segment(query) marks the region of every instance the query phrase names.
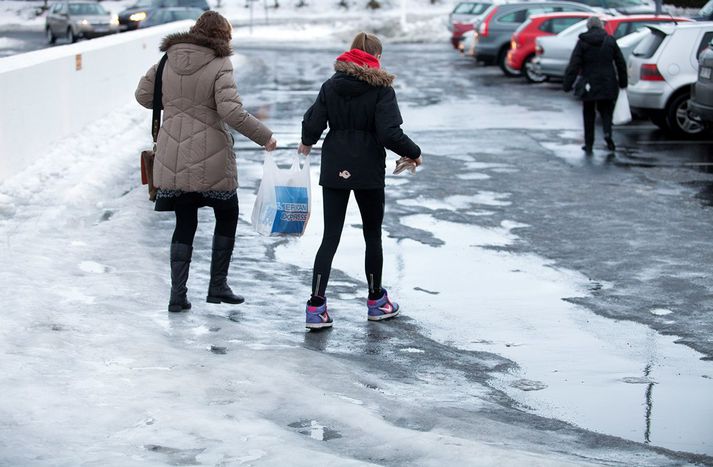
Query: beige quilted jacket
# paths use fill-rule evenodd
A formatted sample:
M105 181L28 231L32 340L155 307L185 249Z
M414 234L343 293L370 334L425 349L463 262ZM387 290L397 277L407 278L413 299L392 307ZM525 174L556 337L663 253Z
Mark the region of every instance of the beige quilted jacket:
M226 124L261 146L268 144L272 134L268 128L244 109L237 89L229 56L232 52L228 43L207 37L188 33L180 33L165 37L160 49L168 52L168 58L163 74L163 122L159 133L154 170L154 183L159 188L196 192L213 191L231 191L237 188L237 169L232 137L226 128ZM141 79L135 94L137 101L146 108L152 108L156 64Z

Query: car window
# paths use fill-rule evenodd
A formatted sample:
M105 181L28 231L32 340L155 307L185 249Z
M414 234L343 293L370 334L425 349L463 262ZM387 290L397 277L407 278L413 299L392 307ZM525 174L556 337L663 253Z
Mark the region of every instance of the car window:
M527 9L520 9L522 10L517 10L502 16L498 19L498 22L519 24L523 22L527 19Z
M647 59L652 57L656 52L667 35L656 29L651 29L651 34L644 38L640 44L634 49L633 54L634 56Z
M76 15L80 16L85 15L103 15L107 14L106 10L102 6L98 4L90 3L69 3L69 11L70 15Z
M473 7L473 3L460 3L454 8L453 13L456 14L469 14L471 11Z
M555 11L555 7L535 7L533 8L529 8L527 11L527 17L535 15L550 13Z
M543 31L548 32L555 34L558 34L573 25L583 20L580 18L553 18L545 22L540 29Z
M713 12L713 0L711 0L705 4L701 9L698 14L699 16L706 17L710 16Z
M632 23L628 22L621 22L617 27L613 33L612 36L616 39L626 36L624 35L628 35L631 28Z
M61 9L61 4L57 3L55 4L54 4L51 10L52 13L59 13Z
M709 44L713 38L713 31L709 31L704 34L702 39L699 45L698 50L696 57L698 58L700 55L706 48Z

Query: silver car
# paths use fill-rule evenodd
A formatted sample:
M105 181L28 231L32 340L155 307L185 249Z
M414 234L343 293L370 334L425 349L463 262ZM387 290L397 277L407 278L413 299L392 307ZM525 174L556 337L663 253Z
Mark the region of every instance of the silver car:
M73 0L54 3L47 14L45 30L48 43L54 44L57 38L64 38L73 43L79 38L91 38L119 32L119 26L118 17L110 13L96 1L77 1Z

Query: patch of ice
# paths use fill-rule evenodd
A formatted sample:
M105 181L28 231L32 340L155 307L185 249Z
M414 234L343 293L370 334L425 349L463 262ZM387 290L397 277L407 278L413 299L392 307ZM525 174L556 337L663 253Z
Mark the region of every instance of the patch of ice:
M92 261L82 261L79 265L79 269L84 272L96 274L102 274L108 272L109 268L99 263Z
M409 347L405 348L403 348L399 349L400 352L409 353L425 353L425 351L421 349Z
M650 312L650 313L657 316L664 316L668 315L672 313L672 310L664 308L655 308L648 311Z
M457 177L458 178L462 180L485 180L491 178L489 175L477 172L470 172L472 173L458 174Z

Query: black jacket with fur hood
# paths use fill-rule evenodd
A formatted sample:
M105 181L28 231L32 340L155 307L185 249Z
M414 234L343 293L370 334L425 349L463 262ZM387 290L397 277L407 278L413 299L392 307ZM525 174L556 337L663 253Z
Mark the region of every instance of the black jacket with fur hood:
M392 84L394 76L381 69L367 68L348 62L337 61L335 65L336 73L323 84L315 102L305 114L302 124L302 144L311 145L317 143L328 124L329 130L322 147L320 185L332 188L355 189L376 189L385 187L385 147L399 155L415 159L420 156L421 150L401 129L402 119Z

